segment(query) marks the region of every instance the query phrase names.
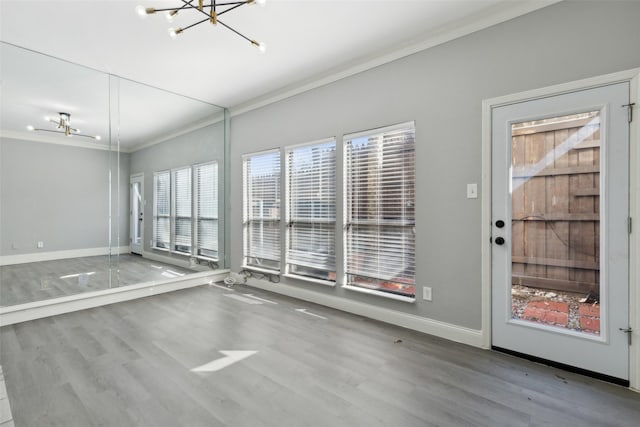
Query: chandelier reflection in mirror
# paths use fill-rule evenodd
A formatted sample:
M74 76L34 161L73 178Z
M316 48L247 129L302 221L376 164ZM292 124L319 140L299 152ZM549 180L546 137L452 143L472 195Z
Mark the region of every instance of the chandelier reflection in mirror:
M79 129L71 127L70 123L71 117L70 113L63 112L59 112L59 119L49 118L51 117L45 117L45 120L55 124L57 130L44 129L40 128L36 128L31 125L27 126L27 130L32 131L38 131L56 133L63 134L69 137L73 136L77 136L91 138L97 140L101 140L101 135L91 135L81 134Z
M173 22L175 16L184 11L194 11L205 18L195 22L185 27L169 28L169 34L171 38L175 38L186 30L196 26L207 21L214 25L219 24L246 40L263 52L267 49L265 44L249 38L220 20L219 17L244 5L255 4L264 5L267 0L257 0L231 1L221 2L213 0L208 4L204 4L204 0L198 0L196 5L194 0L180 0L182 4L178 7L168 8L157 8L138 6L136 8L137 13L142 17L160 12L164 12L169 22Z

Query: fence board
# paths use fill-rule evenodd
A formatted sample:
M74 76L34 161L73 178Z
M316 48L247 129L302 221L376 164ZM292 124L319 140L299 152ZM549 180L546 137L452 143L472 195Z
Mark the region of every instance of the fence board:
M512 141L513 188L512 197L512 269L513 283L542 288L575 292L599 291L599 183L600 143L599 120L581 120L547 124L543 123L513 132ZM588 122L589 126L579 127Z

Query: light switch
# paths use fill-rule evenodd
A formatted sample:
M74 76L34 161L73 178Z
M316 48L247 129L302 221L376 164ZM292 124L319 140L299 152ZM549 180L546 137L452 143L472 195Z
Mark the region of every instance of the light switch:
M478 190L477 183L469 183L471 184L467 184L467 198L472 199L478 198Z

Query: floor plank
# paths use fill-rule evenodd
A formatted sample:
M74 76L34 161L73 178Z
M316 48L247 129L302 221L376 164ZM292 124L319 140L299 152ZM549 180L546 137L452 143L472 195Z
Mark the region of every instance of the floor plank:
M279 426L574 426L636 426L640 416L640 395L614 385L525 361L505 354L486 351L240 285L227 289L207 285L0 328L0 358L15 426ZM191 369L222 357L226 350L252 350L258 353L214 373L193 373ZM250 304L224 295L249 293L278 303ZM327 319L315 318L296 311L303 307Z
M123 254L113 258L110 265L108 256L95 256L29 263L0 266L0 306L9 306L94 291L107 289L150 281L166 279L196 272L191 270L164 263L149 260L136 255Z

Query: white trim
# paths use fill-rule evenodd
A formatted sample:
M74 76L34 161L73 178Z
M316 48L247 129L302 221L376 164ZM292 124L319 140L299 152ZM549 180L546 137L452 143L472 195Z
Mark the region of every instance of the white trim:
M294 286L281 283L272 283L261 280L248 280L247 285L267 291L280 294L362 316L439 337L477 347L482 347L482 338L481 331L463 327L415 315L368 304L317 292Z
M56 251L29 253L25 254L0 256L0 266L38 262L74 258L115 254L125 254L130 253L130 246L122 246L114 248L105 247L81 249L64 250Z
M285 146L284 149L285 157L291 151L298 148L302 148L307 146L320 145L327 144L333 142L337 144L337 139L334 135L334 137L330 137L312 141Z
M213 272L196 273L173 279L153 281L92 292L88 292L79 294L7 307L0 307L0 327L27 321L111 304L173 291L212 283L223 280L228 274L229 270L217 270Z
M281 276L288 278L296 280L318 284L330 287L335 287L337 282L333 281L320 279L309 277L304 276L291 273L286 273Z
M560 84L543 88L516 93L484 100L483 104L487 103L492 108L512 104L524 102L547 97L560 95L572 92L625 82L629 82L636 76L640 74L640 67L632 69L600 76Z
M393 132L393 131L411 129L415 130L415 121L407 121L409 122L400 123L373 129L359 131L346 134L343 135L343 143L350 140L356 139L362 137Z
M143 251L142 257L151 260L161 262L188 269L196 271L212 271L211 268L203 266L199 264L191 264L190 259L192 258L189 256L182 256L182 253L180 257L169 256L165 256L155 253L151 251ZM170 252L163 249L162 252L169 254ZM159 249L153 249L154 251Z
M541 98L623 82L631 82L631 101L636 103L634 119L630 126L630 216L636 218L635 229L630 238L630 254L629 307L630 325L634 331L633 336L633 344L629 351L630 364L629 379L631 388L640 392L640 291L638 258L640 250L640 235L638 231L640 220L640 151L638 147L640 143L640 114L638 106L640 99L640 67L619 72L547 87L484 100L482 106L482 228L481 232L482 322L481 339L483 348L490 348L491 344L491 246L489 242L491 235L491 132L492 109L500 106L528 101Z
M481 203L481 301L482 304L481 315L482 348L491 349L491 246L491 219L492 215L491 206L492 197L491 184L491 153L492 116L491 113L493 106L489 101L485 100L482 104L482 152Z
M146 201L145 199L144 184L145 180L143 171L139 173L131 174L129 184L129 195L130 211L129 220L130 224L129 237L130 247L133 246L134 224L137 222L140 229L140 255L144 250L144 226L146 219L144 214ZM142 226L139 225L139 217L133 218L133 211L132 188L134 181L139 182L140 184L141 207L142 221ZM137 254L139 252L131 252Z
M465 36L557 3L562 0L521 0L517 1L503 1L480 13L452 23L442 28L424 35L421 40L416 42L412 41L405 45L397 46L369 57L357 59L344 67L335 68L326 74L322 74L254 99L231 108L230 117L237 116L334 82L428 49Z
M268 269L251 266L246 265L242 265L241 268L243 270L253 271L266 274L278 275L279 276L283 274L278 270L270 270Z
M634 390L640 392L640 268L638 261L640 258L640 132L640 72L631 79L630 102L636 104L633 111L634 117L630 127L630 215L635 223L630 238L630 283L629 296L630 300L629 321L633 331L632 344L629 355L630 361L630 387Z
M340 286L344 289L361 293L363 293L389 299L410 303L415 303L416 298L409 297L387 292L350 285L345 284L345 285Z
M246 153L242 154L242 158L243 162L247 159L252 157L269 154L274 153L280 153L282 157L282 151L280 147L275 147L277 148L273 148L260 151Z

